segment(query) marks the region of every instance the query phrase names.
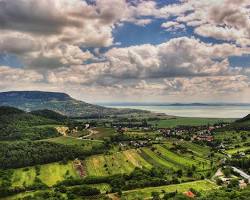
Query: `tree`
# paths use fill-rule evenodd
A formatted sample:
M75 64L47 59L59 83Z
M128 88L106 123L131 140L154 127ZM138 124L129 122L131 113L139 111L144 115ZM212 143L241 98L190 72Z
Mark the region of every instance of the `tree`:
M160 196L159 192L152 192L151 195L153 200L160 200Z

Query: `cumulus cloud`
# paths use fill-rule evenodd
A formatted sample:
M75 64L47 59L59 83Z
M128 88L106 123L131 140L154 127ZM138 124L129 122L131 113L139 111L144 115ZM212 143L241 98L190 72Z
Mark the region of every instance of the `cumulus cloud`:
M0 53L13 53L20 57L23 61L25 66L32 67L48 68L63 67L71 65L80 64L92 56L89 52L81 52L81 48L94 47L107 47L113 45L113 37L112 32L115 26L127 21L140 25L145 25L151 22L151 19L141 18L142 12L146 11L141 9L148 3L143 2L133 5L124 0L97 0L92 4L87 3L87 1L77 0L0 0L0 26L1 30L0 37Z
M198 1L194 0L183 0L180 4L176 5L170 5L165 7L164 9L168 18L169 16L176 17L175 21L179 23L184 23L188 26L194 27L196 34L206 37L211 37L219 40L230 41L234 42L242 46L246 46L250 44L250 5L249 1L243 0L239 1L229 0L223 0L217 1L213 0L209 1L203 0ZM173 12L176 10L178 12Z
M134 96L152 96L157 98L174 96L179 97L184 95L193 96L200 94L207 97L212 95L224 95L232 93L239 93L249 88L249 70L238 67L231 68L228 57L233 56L240 56L244 54L249 54L250 36L250 5L248 0L220 0L182 0L178 3L159 7L156 1L149 0L145 1L139 0L128 1L124 0L97 0L93 1L75 0L0 0L0 53L16 55L25 67L21 69L16 69L5 66L0 66L0 89L12 88L43 89L47 90L73 92L76 96L80 93L87 93L91 97L103 97L110 98L110 93L117 98L125 99ZM145 44L119 48L115 47L113 35L115 28L127 22L142 26L146 26L158 18L165 19L161 26L163 30L171 32L181 31L191 26L197 36L210 37L223 41L217 44L213 43L203 42L193 37L174 38L160 44ZM102 47L110 47L103 54ZM94 49L93 54L88 49Z
M237 55L242 55L245 51L242 49L230 44L221 44L215 45L203 43L196 39L195 39L185 37L173 39L159 45L148 45L134 46L126 48L114 48L106 53L107 60L109 61L109 66L104 72L110 76L124 78L153 78L176 77L183 77L208 76L225 75L237 73L237 70L230 68L227 58L228 56Z

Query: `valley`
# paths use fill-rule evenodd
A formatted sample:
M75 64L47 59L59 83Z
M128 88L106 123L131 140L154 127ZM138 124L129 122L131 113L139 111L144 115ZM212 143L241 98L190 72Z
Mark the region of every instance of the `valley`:
M139 117L133 115L129 116L93 118L77 118L65 116L50 110L23 111L19 109L5 106L0 108L0 196L0 200L56 199L122 199L187 199L194 198L200 200L209 199L215 192L222 196L230 195L230 191L237 191L239 196L250 191L247 181L237 170L241 170L246 174L250 174L249 168L250 164L250 122L247 117L240 120L230 119L190 118L184 118L165 116L151 116Z

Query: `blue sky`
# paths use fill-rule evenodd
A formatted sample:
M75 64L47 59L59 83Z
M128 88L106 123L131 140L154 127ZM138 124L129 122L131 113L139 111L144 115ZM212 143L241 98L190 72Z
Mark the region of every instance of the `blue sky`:
M38 2L35 0L17 1L0 0L4 4L0 4L0 25L2 29L0 35L0 77L2 81L0 85L0 90L35 90L64 91L78 98L89 101L140 101L189 102L198 101L202 102L235 101L244 102L249 100L250 72L250 3L246 0L237 3L235 0L199 0L174 1L170 0L87 0L42 0ZM32 6L36 3L36 9Z

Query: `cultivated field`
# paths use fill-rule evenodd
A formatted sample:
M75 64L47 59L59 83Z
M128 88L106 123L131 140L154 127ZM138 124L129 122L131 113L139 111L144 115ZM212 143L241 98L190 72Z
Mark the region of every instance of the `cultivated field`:
M231 122L235 120L233 119L226 119L208 118L188 118L176 117L178 118L165 119L157 121L151 121L150 123L154 125L157 124L157 127L160 128L171 128L176 127L181 125L184 126L198 126L203 125L212 124L220 122Z
M103 139L111 136L116 134L116 133L115 129L111 128L107 128L99 127L100 128L92 129L96 132L89 137L89 138L96 139Z
M161 196L163 196L162 190L163 191L167 192L165 193L172 192L176 192L174 191L181 192L185 192L189 190L190 188L194 188L198 191L208 191L214 189L218 187L215 183L205 180L201 180L203 181L197 181L185 183L174 185L163 186L157 187L148 187L148 188L132 190L123 192L122 199L130 200L145 199L150 199L151 197L151 193L153 192L157 192L161 193Z
M131 173L134 169L136 167L140 167L140 168L144 167L149 169L149 168L153 167L139 155L136 150L127 150L129 151L119 152L109 155L100 155L92 156L86 159L86 164L87 174L90 176L104 176L116 174L126 174Z
M75 145L80 146L86 150L91 150L94 146L99 147L101 147L103 143L103 141L99 140L80 139L74 138L75 137L63 136L59 136L61 137L52 138L44 140L42 141L46 141L56 143L67 145Z
M42 165L39 166L39 174L37 174L35 167L29 167L17 169L14 169L14 172L12 176L12 187L18 187L29 186L33 184L36 177L40 179L43 183L49 186L51 186L57 183L58 181L62 181L66 179L71 177L75 178L79 178L79 176L73 166L72 162L66 163L68 164L53 163Z

